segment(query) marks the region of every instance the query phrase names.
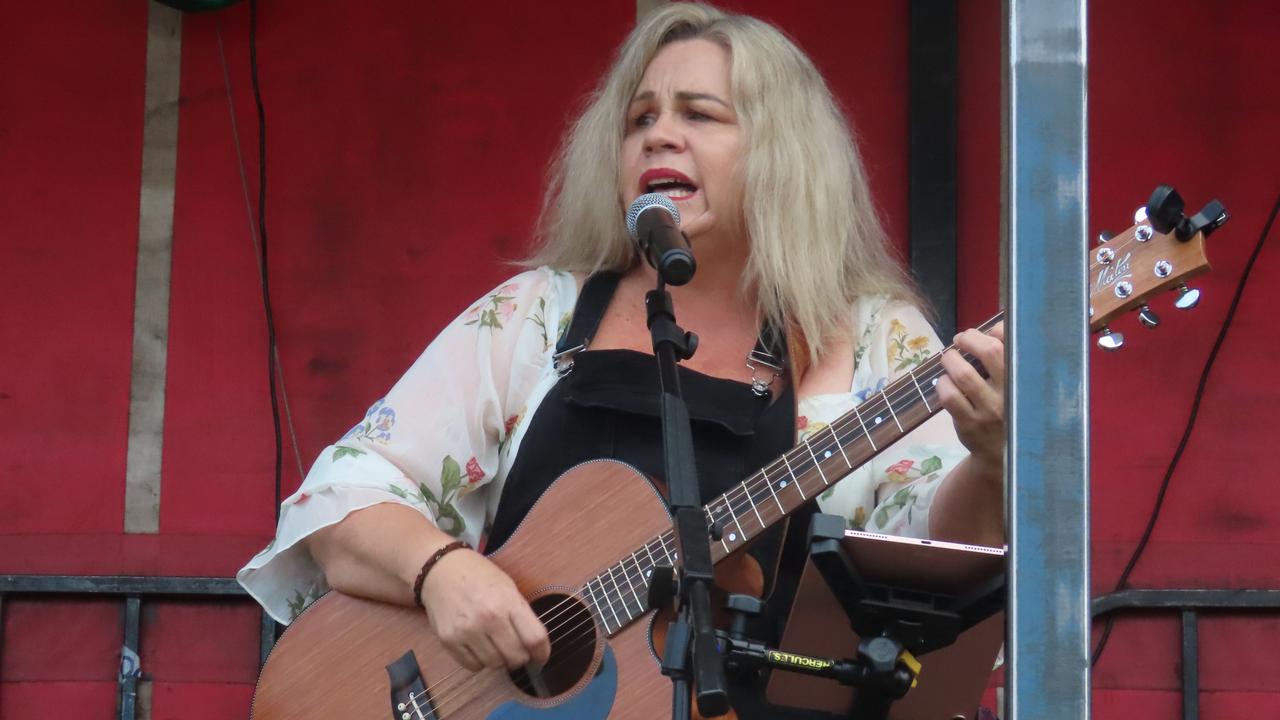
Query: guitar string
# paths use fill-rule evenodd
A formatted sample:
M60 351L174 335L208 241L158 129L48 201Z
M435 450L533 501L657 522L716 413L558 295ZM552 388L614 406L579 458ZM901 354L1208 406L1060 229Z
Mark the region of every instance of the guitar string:
M653 567L645 568L640 561L633 562L637 574L633 575L625 559L610 566L608 573L617 587L617 591L610 591L602 581L605 572L599 574L584 586L584 590L593 596L589 602L596 607L607 630L608 622L605 613L606 609L617 616L617 605L621 604L623 613L628 619L628 623L634 620L629 603L625 596L625 592L612 576L612 570L615 566L622 571L623 578L634 594L636 584L633 580L638 581L641 587L647 589L646 569L651 571ZM891 409L891 404L909 397L914 398L914 393L924 397L923 388L918 387L919 378L923 378L932 391L932 378L938 374L939 364L936 356L920 366L915 378L908 375L893 383L895 387L885 388L886 397L891 388L894 392L894 398L886 402L879 396L860 405L869 411L868 415L881 416L883 409ZM836 429L839 425L853 426L846 413L843 424L838 420L830 425L832 432L823 434L822 442L814 449L815 443L809 443L808 448L813 460L805 460L797 447L788 452L799 455L796 465L802 469L798 474L790 471L786 474L798 483L804 475L821 466L816 455L821 452L826 460L832 456L831 447L847 447L853 443L840 441L840 435L853 435L855 441L870 440L859 436L857 432L847 433ZM731 510L732 519L744 536L743 541L747 540L747 531L741 524L741 518L746 512L746 504L754 505L753 492L772 484L766 479L762 485L758 478L754 477L735 486L734 490L721 496L708 505L709 513L716 522L714 515L710 508L722 511L726 502ZM549 633L566 632L562 625L550 624L577 606L572 599L576 597L586 600L579 592L547 610L540 619L547 623ZM595 592L588 587L593 581L600 586L600 594L604 597L606 605L602 608L594 598ZM670 555L665 547L667 538L672 534L670 530L656 538L666 554ZM758 521L760 526L757 530L757 534L768 528L768 524ZM637 610L642 614L648 610L640 604L637 596ZM829 446L825 435L830 435L837 442ZM772 464L774 471L779 470L777 459ZM647 550L655 541L650 540L643 548ZM634 551L630 557L633 561L639 551ZM767 478L767 472L758 474ZM770 493L776 492L770 487ZM886 407L880 408L881 403ZM743 506L740 512L739 505Z
M553 637L579 631L585 626L596 624L591 608L598 614L606 636L618 631L635 620L625 599L625 594L609 592L601 579L605 573L599 573L580 589L540 615L539 619L548 626L548 634ZM486 671L474 673L447 690L443 687L449 679L466 668L458 667L426 688L427 694L439 696L432 699L438 710L460 692L484 678ZM569 621L553 626L552 621L581 606L576 603L575 598L588 608L587 617L566 630L565 626ZM616 614L616 605L621 601L626 622L618 621L618 629L609 631L606 609ZM558 657L572 654L586 646L580 642L559 650ZM667 532L659 535L656 539L667 558L671 559L671 553L666 547ZM597 583L608 604L599 603L595 598L595 591L590 588L591 583ZM646 551L653 545L654 539L644 545ZM594 644L596 633L586 639ZM558 663L550 662L544 667L552 667ZM641 608L641 615L648 610ZM635 557L638 551L634 551L631 557ZM584 596L584 592L588 593L591 597Z
M475 686L478 681L491 682L498 673L510 673L504 669L487 668L469 674L449 688L442 687L448 679L467 669L459 666L425 689L424 693L438 715L444 715L445 706L454 701L467 701L474 693L461 696L464 691ZM550 659L543 669L555 667L563 663L557 658L570 657L590 645L595 643L599 633L592 633L586 644L580 641L575 642L572 648L566 646L560 649L558 657ZM596 622L591 618L588 604L588 620L579 623L568 631L578 632ZM417 701L421 695L411 698L414 709L420 712L426 708L418 708ZM561 603L571 601L572 597L577 597L585 603L586 599L575 594Z
M878 405L884 404L884 409L892 411L893 405L906 398L911 398L914 405L914 395L918 394L925 401L925 405L931 409L924 395L924 389L919 386L919 380L922 376L932 392L933 386L932 380L941 375L940 368L939 353L916 368L924 372L917 373L913 370L911 374L904 376L883 391L884 399L878 394L875 400L869 400L861 404L859 408L865 407L872 414L880 416L881 410ZM609 591L601 579L605 573L600 573L582 588L592 595L589 606L595 606L607 631L608 623L603 610L594 599L594 592L589 587L592 581L599 584L609 611L616 614L616 605L621 603L623 612L628 618L626 623L620 625L618 630L634 621L637 616L633 616L625 592L612 576L612 570L615 566L622 571L624 579L632 592L637 592L625 559L610 566L608 572L617 589L616 592ZM736 505L744 498L755 508L752 491L761 489L761 483L754 477L749 479L754 487L748 486L745 481L735 486L734 490L721 496L707 506L709 508L713 506L722 510L724 506L723 499L731 509L732 519L744 536L743 543L747 540L746 531L741 524L741 517L746 514L746 508L739 512ZM547 623L549 634L566 634L572 632L580 632L584 626L595 622L588 610L587 620L580 620L571 628L565 629L564 625L568 622L557 625L551 625L552 621L558 619L575 608L574 597L587 602L587 598L582 596L579 591L548 610L540 619ZM814 443L807 443L812 460L804 460L798 446L789 451L788 454L798 454L797 465L803 469L798 474L789 468L787 473L797 484L815 469L820 471L821 461L817 461L817 455L814 451ZM855 414L851 412L830 424L832 438L837 442L829 447L825 438L818 447L818 452L823 453L825 461L832 456L831 447L848 447L851 443L841 443L839 436L843 432L835 430L837 425L852 426L852 422L847 416ZM643 588L648 588L644 565L636 558L638 550L630 556L638 573L635 577ZM670 530L656 537L665 554L671 555L665 548L667 538L673 534ZM440 688L441 684L458 671L456 670L428 688L428 692L436 688ZM870 441L870 437L861 437L855 432L849 432L855 441ZM648 612L649 608L640 605L637 595L637 610L641 616ZM757 534L770 526L758 517L757 521L760 525ZM574 653L586 646L579 643L579 647L573 648ZM778 459L772 463L773 469L778 470ZM647 551L654 541L650 540L644 547ZM887 399L889 390L893 390L893 398ZM594 637L588 637L585 641L595 643ZM445 702L446 697L442 691L440 702ZM869 435L865 429L859 428L864 436ZM560 654L568 653L570 648L565 648ZM757 473L766 477L768 473ZM771 484L766 478L765 485ZM656 565L647 568L651 571ZM850 466L850 470L856 469Z
M438 699L429 696L430 691L441 686L445 680L464 668L458 668L446 675L427 689L428 697L434 706L437 713L442 713L445 705L455 700L464 701L473 694L462 697L458 696L470 686L474 687L477 681L491 682L495 674L506 671L495 669L486 669L471 675L453 687L446 693L442 687ZM584 628L596 625L588 605L587 617L566 631L561 628L563 634L575 633L578 637L569 639L570 644L560 649L557 657L561 658L570 657L596 643L601 632L583 633ZM604 635L606 639L634 621L639 617L628 616L628 620L611 633L607 628L603 613L600 621L606 625ZM666 547L666 537L672 533L666 532L656 538L661 544L664 554L671 558L671 552ZM553 658L544 666L543 670L563 664L564 661L558 662ZM411 698L415 711L422 712L415 698ZM575 595L560 603L571 602L573 597L577 597L585 602L587 598ZM640 617L648 613L652 609L645 608L640 611Z
M768 479L769 472L784 474L797 483L806 475L834 456L834 451L842 451L857 442L867 441L876 450L870 429L863 428L859 417L864 409L869 417L883 418L883 412L897 406L905 399L924 398L926 391L936 396L934 380L946 372L940 364L940 354L931 358L869 400L832 422L828 427L818 431L807 442L795 447L750 478L706 506L715 510L722 510L725 501L732 510L732 519L737 525L748 510L758 514L757 493L765 506L771 495L776 495L775 482ZM781 460L795 454L795 468ZM846 459L847 474L863 464L854 465ZM925 398L925 404L931 416L935 411ZM991 325L1001 317L997 316L986 324ZM802 447L808 450L811 457L806 458ZM770 495L758 493L761 489L767 489ZM819 453L824 457L820 462L816 457ZM783 483L778 490L786 490ZM824 482L824 487L835 483ZM745 535L746 529L738 525ZM893 398L886 400L890 392Z
M566 630L563 625L548 627L548 634L553 637L558 633L562 635L579 632L585 627L596 624L590 609L595 607L600 616L600 621L604 626L606 638L610 634L603 610L597 607L594 599L590 599L580 594L584 591L594 594L589 588L590 583L597 581L600 576L598 574L581 589L563 600L551 609L564 608L557 614L557 618L579 607L574 601L575 598L582 601L587 610L587 618L580 621L572 627ZM460 667L450 672L426 689L428 694L437 689L440 698L436 703L438 707L445 703L448 696L457 694L481 675L484 671L474 674L469 678L455 688L451 688L452 692L446 695L442 686L450 677L465 669ZM576 653L587 646L583 642L578 642L573 645L561 648L558 654L562 657ZM660 543L664 555L671 559L671 553L666 547L666 538L667 532L654 539ZM628 620L612 632L617 632L636 619L628 612ZM586 639L589 644L594 644L596 633ZM558 663L549 661L545 668L552 667ZM646 551L655 540L651 540L644 546ZM538 618L549 624L551 619L544 619L545 615ZM649 610L642 608L641 615ZM627 608L624 598L624 609ZM637 552L632 552L633 558ZM613 601L609 600L611 607Z

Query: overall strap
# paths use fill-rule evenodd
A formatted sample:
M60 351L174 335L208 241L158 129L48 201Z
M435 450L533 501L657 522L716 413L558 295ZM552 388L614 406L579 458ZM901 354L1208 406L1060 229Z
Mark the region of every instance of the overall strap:
M764 397L769 395L772 382L786 372L787 358L787 344L785 335L777 330L771 322L766 322L759 335L755 346L748 356L747 366L752 372L751 389L758 396ZM767 381L759 377L762 370L759 366L763 366L763 372L773 374Z
M577 299L568 329L557 342L556 351L553 357L557 371L562 377L573 369L573 356L578 352L586 349L597 330L610 301L622 276L615 272L602 272L591 275L586 279Z
M557 372L563 377L573 369L573 356L588 347L597 330L622 275L616 272L600 272L587 277L576 302L569 328L559 340L553 357ZM755 372L757 364L763 366L766 372L772 372L775 378L785 372L787 353L786 336L774 328L772 323L766 323L749 358L748 366ZM767 394L769 383L753 379L753 390L759 395Z

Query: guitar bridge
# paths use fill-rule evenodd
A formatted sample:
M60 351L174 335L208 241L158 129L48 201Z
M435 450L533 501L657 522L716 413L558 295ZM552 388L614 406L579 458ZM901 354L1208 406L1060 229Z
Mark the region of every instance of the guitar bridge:
M394 662L386 666L390 682L390 692L393 720L439 720L430 696L424 685L417 660L411 649Z

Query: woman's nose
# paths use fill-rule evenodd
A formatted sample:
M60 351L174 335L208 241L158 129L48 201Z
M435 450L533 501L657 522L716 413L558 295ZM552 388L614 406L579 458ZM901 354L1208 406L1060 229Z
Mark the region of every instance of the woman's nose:
M679 131L678 124L673 114L664 112L657 115L645 131L644 142L644 148L646 152L654 152L660 150L679 150L683 148L683 137Z

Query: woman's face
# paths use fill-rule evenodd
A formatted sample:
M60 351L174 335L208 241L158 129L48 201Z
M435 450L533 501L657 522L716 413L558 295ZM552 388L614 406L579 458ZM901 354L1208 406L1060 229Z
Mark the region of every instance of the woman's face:
M662 48L649 64L628 109L626 130L621 151L621 199L627 207L640 195L655 191L669 197L680 210L682 229L691 239L717 228L730 228L739 209L740 185L734 173L740 149L740 131L731 96L729 52L722 47L704 39L674 42Z

